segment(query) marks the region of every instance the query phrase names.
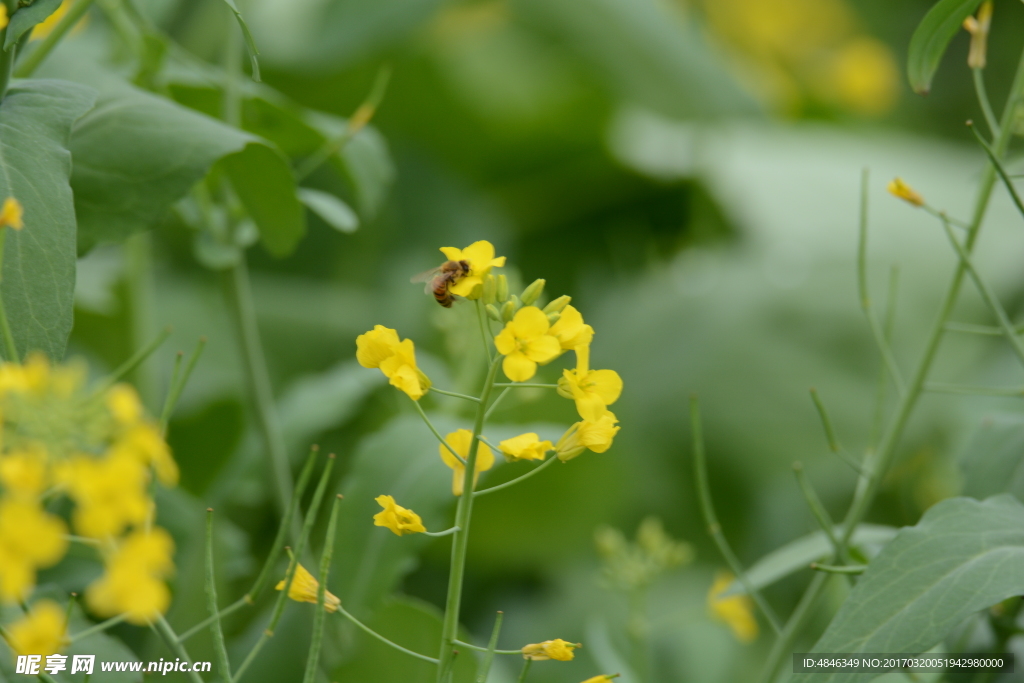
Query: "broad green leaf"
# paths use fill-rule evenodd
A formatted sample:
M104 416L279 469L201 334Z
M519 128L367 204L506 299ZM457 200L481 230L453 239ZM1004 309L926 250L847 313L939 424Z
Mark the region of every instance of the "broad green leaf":
M234 0L223 0L232 12L237 22L242 33L245 45L251 61L252 75L253 80L259 82L261 79L258 58L259 52L251 33L243 17Z
M1002 416L984 420L974 432L960 460L964 478L963 494L980 500L999 493L1010 493L1024 501L1024 420L1016 416Z
M299 198L305 206L333 228L343 233L351 233L356 231L359 225L358 217L352 209L341 199L329 193L309 188L300 188L298 192Z
M19 9L12 15L7 28L3 49L6 52L27 32L50 16L61 4L62 0L35 0L32 4Z
M831 653L887 652L892 653L922 653L928 651L971 614L1024 591L1024 505L1008 495L1000 495L981 502L966 498L946 499L928 510L916 526L903 529L871 563L812 651ZM864 679L863 675L839 671L838 673L795 675L794 683L839 683Z
M949 44L956 33L961 30L962 22L977 9L983 0L941 0L932 7L918 26L911 38L908 57L908 77L913 90L920 94L928 94L932 79Z
M361 683L433 683L437 677L437 666L397 651L389 646L358 631L356 656L331 672L331 681L357 681ZM400 597L390 601L379 610L369 624L375 631L414 652L436 657L439 649L442 629L442 613L431 604L409 597ZM476 680L476 657L467 651L455 661L454 682L469 683Z
M30 79L13 85L0 105L0 198L15 197L24 207L24 230L8 230L2 268L2 293L7 315L19 354L38 349L54 360L62 359L73 320L73 296L75 279L76 225L72 189L69 183L72 167L68 144L73 123L93 106L95 94L91 89L69 82Z
M286 442L290 452L304 452L311 440L324 431L340 426L360 408L367 395L383 384L384 377L379 373L370 372L353 360L342 362L322 372L300 378L286 389L278 400L277 404Z
M764 588L799 570L806 569L813 562L821 559L832 551L832 544L823 531L819 530L784 545L761 558L747 570L747 577L756 589ZM898 529L888 526L865 524L859 526L853 535L851 545L860 548L867 546L882 546L890 541L896 536ZM724 592L724 596L745 593L745 589L737 580Z

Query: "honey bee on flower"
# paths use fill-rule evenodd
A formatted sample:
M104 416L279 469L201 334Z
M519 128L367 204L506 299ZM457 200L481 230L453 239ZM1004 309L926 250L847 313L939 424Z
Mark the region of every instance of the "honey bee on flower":
M475 299L480 297L484 279L493 267L502 267L505 263L505 257L494 257L494 246L489 241L478 241L465 248L443 247L439 250L449 259L438 267L426 271L412 278L412 283L427 282L425 292L432 295L439 305L450 309L456 297Z

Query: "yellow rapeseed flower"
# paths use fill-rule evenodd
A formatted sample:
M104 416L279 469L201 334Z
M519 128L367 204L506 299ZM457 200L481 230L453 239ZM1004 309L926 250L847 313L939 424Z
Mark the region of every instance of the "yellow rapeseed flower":
M604 683L605 681L612 680L620 676L621 675L617 673L609 675L606 674L595 676L584 681L581 683Z
M374 516L374 525L385 527L400 536L406 534L421 533L426 531L420 516L411 510L398 505L392 496L386 495L380 495L375 500L384 509Z
M917 207L924 206L924 201L922 196L915 191L900 178L896 177L888 184L887 189L889 193Z
M0 600L10 602L24 599L35 584L36 569L56 564L63 556L67 547L67 529L63 520L46 512L37 502L5 498L0 500Z
M0 29L4 28L9 24L9 19L7 10L6 6L1 3L0 4L0 22Z
M76 505L72 518L75 529L82 535L94 538L105 538L120 535L127 527L144 523L150 511L151 503L145 490L149 479L144 463L132 454L117 452L98 458L87 455L74 455L57 469L57 476Z
M596 421L607 410L607 406L613 404L620 396L623 386L620 376L614 370L589 370L589 346L576 347L577 368L564 370L563 375L558 382L558 393L564 397L574 399L579 415L585 420Z
M53 600L40 600L33 604L28 614L9 626L10 646L16 655L37 655L46 656L58 653L66 643L66 619L64 610Z
M483 280L493 267L501 267L505 265L506 257L495 257L495 249L489 241L477 241L463 249L452 247L443 247L439 249L449 260L456 261L466 260L470 267L469 272L457 282L449 286L449 292L455 295L471 299L479 298L483 288Z
M506 376L514 382L523 382L532 378L536 372L537 365L547 363L561 354L562 348L558 339L550 334L550 323L546 315L538 307L528 306L520 309L495 339L497 350L504 356L502 368Z
M45 448L38 444L34 444L21 449L10 451L0 457L0 482L8 496L27 499L35 499L49 486L50 482L48 459Z
M8 197L4 202L0 211L0 228L9 227L18 230L23 229L23 208L19 201L12 197ZM0 13L0 28L7 25L6 7Z
M607 410L596 420L583 420L572 425L559 440L555 447L557 457L565 462L578 456L586 449L599 453L607 451L612 444L614 437L619 432L618 420L612 412Z
M165 613L170 605L171 594L163 579L173 571L173 541L166 531L156 526L148 531L135 531L128 535L107 561L105 574L88 586L86 599L91 609L102 616L113 616L125 614L128 622L138 625L150 623L157 615Z
M119 436L110 449L110 457L123 456L134 458L148 467L152 466L159 480L165 485L172 486L177 484L179 477L179 471L168 446L155 425L140 422L131 427Z
M737 595L725 598L718 597L732 584L734 577L727 572L718 572L707 598L711 614L718 620L727 624L737 639L744 643L750 643L758 637L758 626L753 613L753 603L748 595Z
M896 60L890 48L880 40L869 36L857 36L840 47L829 64L826 77L828 81L827 91L843 105L859 113L870 116L876 116L891 110L899 93L900 75Z
M571 661L574 657L574 649L583 646L577 643L571 643L561 639L554 639L535 644L528 644L521 649L524 659L536 661L554 660L561 661Z
M141 420L143 415L143 408L137 392L131 385L121 383L110 388L106 394L106 405L111 414L118 423L126 425L133 425Z
M416 365L414 344L410 339L400 340L396 331L377 324L374 329L357 337L357 360L363 367L380 369L393 386L403 391L413 399L418 401L429 388L431 384L429 379Z
M319 582L302 565L298 563L293 580L288 592L288 598L300 602L306 602L314 604L318 603ZM341 604L340 599L329 591L325 591L324 604L325 612L336 612ZM275 586L276 590L283 590L287 579L283 579Z
M563 350L575 349L580 346L589 346L592 340L594 332L592 327L584 323L583 318L579 311L570 305L565 305L558 320L551 327L548 333L558 339Z
M499 442L499 448L508 460L544 460L548 451L554 448L552 442L547 440L541 441L536 433L527 433Z
M453 480L452 491L455 496L462 496L465 473L465 465L451 454L444 444L439 444L439 450L441 458L445 464L453 470ZM465 429L460 429L447 435L445 439L455 452L464 459L467 459L472 441L472 432ZM474 476L474 489L479 478L480 473L488 470L494 465L495 459L492 451L485 443L480 442L478 448Z

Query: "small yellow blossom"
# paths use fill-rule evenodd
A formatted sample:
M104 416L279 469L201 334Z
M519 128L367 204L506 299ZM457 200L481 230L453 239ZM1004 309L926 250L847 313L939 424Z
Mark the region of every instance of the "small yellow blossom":
M477 241L463 249L451 247L443 247L439 250L451 261L468 261L470 268L468 274L449 286L449 292L455 295L471 299L479 298L482 293L483 285L483 278L488 275L493 267L501 267L505 265L506 257L494 257L495 249L489 241Z
M900 75L896 59L888 46L878 39L868 36L857 36L840 47L828 64L826 73L827 83L825 90L846 107L858 113L869 116L878 116L890 110L895 103L899 93Z
M406 534L419 533L425 532L426 530L419 515L412 511L397 504L392 496L386 495L380 495L375 500L384 509L373 517L375 526L381 526L389 529L399 536Z
M2 5L0 8L0 29L6 28L9 22L8 12L6 6Z
M725 598L718 597L726 591L733 581L733 576L727 572L719 572L716 576L708 595L708 605L712 615L718 620L728 625L737 639L744 643L750 643L758 637L758 626L753 614L753 603L748 595L737 595Z
M149 478L144 464L132 454L121 452L98 458L86 455L75 455L57 469L57 478L63 484L76 505L72 518L75 529L82 535L94 538L105 538L118 535L131 525L141 525L149 514L151 503L145 491Z
M445 464L453 470L453 480L452 491L455 496L462 496L465 474L465 465L451 454L444 444L439 444L439 450L441 458ZM445 439L455 452L465 460L468 456L473 437L471 431L464 429L460 429L447 435ZM488 470L494 465L495 459L492 451L485 443L479 442L474 475L474 489L479 478L480 473Z
M46 489L50 482L47 454L45 448L37 444L22 449L11 451L4 455L0 455L0 482L8 496L30 499L36 498Z
M617 672L616 674L606 675L606 674L595 676L584 681L581 683L604 683L607 681L612 680L620 676Z
M922 196L915 191L900 178L898 177L891 180L887 187L888 192L896 197L904 200L917 207L924 206L924 201Z
M296 567L295 574L288 592L288 598L300 602L306 602L314 604L318 603L319 582L299 563ZM336 612L341 604L340 599L329 591L325 590L324 607L326 612ZM274 587L279 591L285 589L286 579L281 581Z
M27 614L9 627L10 645L16 655L40 655L44 657L58 653L66 643L66 619L64 610L53 600L38 600Z
M127 425L131 425L141 420L143 413L142 405L137 392L131 385L121 383L109 389L106 395L106 405L111 414L117 422Z
M547 363L561 354L562 348L558 339L550 334L550 323L546 315L538 307L528 306L520 309L495 338L495 344L499 353L504 355L502 368L506 376L514 382L523 382L532 378L536 372L537 365Z
M612 412L607 410L596 420L584 420L576 423L569 428L555 446L557 457L564 462L571 460L579 455L586 449L599 453L603 453L609 449L612 444L614 437L619 432L618 420Z
M60 560L67 548L67 527L60 518L48 513L35 501L28 501L5 498L0 501L0 600L8 602L24 599L35 583L35 573L38 568L51 566Z
M993 10L993 4L991 0L986 0L979 9L977 17L969 16L963 21L963 27L971 35L971 39L968 60L969 67L973 69L983 69L986 65L987 41L990 29Z
M576 347L577 367L573 370L563 370L563 377L558 380L558 393L564 397L575 400L578 413L585 420L596 421L607 410L607 406L613 404L620 396L623 386L620 376L614 370L589 370L589 346Z
M430 388L430 380L416 365L414 344L410 339L400 340L396 331L377 324L374 329L357 337L357 360L363 367L380 369L393 386L403 391L414 400L418 400Z
M558 339L563 350L574 349L581 346L589 346L592 340L594 332L592 327L584 323L582 316L577 309L570 305L565 305L558 320L551 327L549 333Z
M18 230L23 229L23 208L19 201L12 197L8 197L4 202L0 211L0 228L9 227ZM6 7L0 14L0 28L7 25Z
M176 485L179 478L179 470L172 456L169 448L155 425L144 423L138 423L131 427L118 438L110 449L110 457L122 455L135 458L144 465L153 467L161 483L170 486Z
M170 604L170 591L163 580L173 569L172 559L174 544L169 534L158 526L148 531L136 531L129 534L107 561L105 573L88 587L85 597L91 609L103 616L114 616L126 613L127 622L138 625L144 625L150 622L158 615L166 612Z
M527 433L499 442L499 448L508 460L544 460L548 451L554 448L552 442L547 440L541 441L536 433Z
M581 644L568 642L561 639L554 639L535 644L528 644L521 649L524 659L536 661L554 660L561 661L571 661L574 657L574 649L582 646Z

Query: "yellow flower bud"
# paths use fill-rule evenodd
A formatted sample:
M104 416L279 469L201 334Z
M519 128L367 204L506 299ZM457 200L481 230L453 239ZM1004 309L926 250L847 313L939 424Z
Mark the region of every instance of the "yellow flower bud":
M574 649L582 647L582 644L576 643L571 643L561 639L554 639L535 644L529 644L523 647L522 651L524 659L535 661L544 661L548 660L565 661L571 661L574 657Z
M493 304L496 299L496 279L494 275L490 274L484 276L482 294L482 301L486 304Z
M553 450L553 444L548 440L541 441L536 433L530 432L499 442L499 448L509 461L522 460L544 460L548 451Z
M719 572L716 576L708 595L708 605L712 615L718 620L727 624L737 639L744 643L749 643L756 639L758 634L758 626L753 613L753 604L751 598L746 595L737 595L725 598L718 597L726 591L733 581L733 576L726 572Z
M611 680L620 676L617 672L616 674L607 675L605 674L596 676L586 680L581 683L603 683L606 681Z
M522 305L532 305L539 298L543 291L546 281L543 279L537 279L524 290L521 296Z
M561 312L571 301L571 297L567 295L563 295L548 303L542 310L547 314Z
M917 207L924 206L924 201L922 196L915 191L900 178L896 177L888 184L887 189L889 193Z
M505 274L499 274L496 279L496 301L503 303L508 299L509 294L507 278Z
M0 29L6 28L9 22L8 12L6 5L0 4Z
M485 310L489 318L497 322L503 322L502 319L501 314L497 308L492 304L486 304Z
M977 17L969 16L963 21L963 27L971 35L971 39L968 60L969 67L973 69L981 69L986 66L987 40L991 24L993 9L993 4L991 0L986 0L979 9Z
M386 527L399 536L407 534L421 533L426 531L421 519L416 513L397 504L392 496L382 495L374 499L384 509L373 517L375 526Z
M501 320L506 323L512 320L516 309L515 305L513 301L509 300L510 301L506 301L501 310Z
M299 563L296 567L295 574L288 592L288 598L300 602L308 602L317 605L318 599L319 582ZM341 604L340 599L329 591L325 591L324 608L326 612L336 612ZM279 591L285 589L286 579L280 581L274 588Z
M18 230L23 229L23 208L19 201L12 197L8 197L4 202L0 211L0 228L9 227ZM6 27L6 9L3 14L3 20L2 25Z

